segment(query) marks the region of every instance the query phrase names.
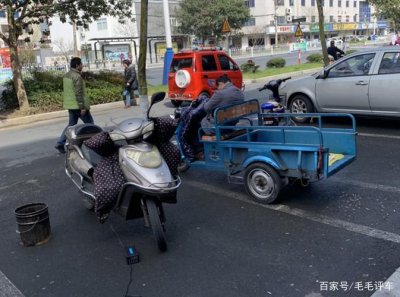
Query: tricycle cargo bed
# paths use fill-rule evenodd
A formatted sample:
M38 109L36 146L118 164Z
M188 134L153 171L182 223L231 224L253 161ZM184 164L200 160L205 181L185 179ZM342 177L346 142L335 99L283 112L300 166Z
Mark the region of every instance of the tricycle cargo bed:
M219 157L223 156L224 162L233 163L237 163L242 161L244 166L256 161L264 161L271 165L276 169L289 172L290 175L294 173L289 170L308 172L308 177L318 178L330 176L348 164L355 160L356 152L355 146L350 144L355 142L355 132L351 130L335 129L330 128L324 129L313 127L296 127L280 126L275 127L257 126L235 127L231 126L232 134L238 134L233 131L243 131L240 135L224 140L203 141L205 150L205 157L209 163L217 163L220 161ZM216 154L216 143L220 149L218 158ZM331 162L329 166L329 158L331 155ZM322 164L328 164L323 167Z
M232 167L238 164L244 168L254 162L264 162L272 166L279 171L281 176L301 177L312 180L329 177L356 159L356 133L354 116L346 114L311 114L318 124L314 126L262 126L262 120L264 115L260 113L255 100L250 100L244 103L224 107L216 110L214 116L216 120L215 127L215 135L202 137L205 151L205 161L211 166L215 166L222 161ZM348 117L351 122L350 128L335 128L323 126L322 117ZM226 126L233 120L240 123L234 126ZM287 114L278 114L277 116L291 117L295 115ZM242 125L247 122L242 120L246 120L250 125ZM247 120L252 116L252 121Z

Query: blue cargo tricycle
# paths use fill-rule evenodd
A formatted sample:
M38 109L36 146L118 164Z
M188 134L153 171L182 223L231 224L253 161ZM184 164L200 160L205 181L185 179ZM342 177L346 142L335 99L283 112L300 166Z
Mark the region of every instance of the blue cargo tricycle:
M192 168L201 168L211 170L223 170L227 172L229 182L243 182L247 192L255 201L265 204L273 203L277 198L283 186L295 182L299 182L304 185L329 177L348 165L356 159L356 130L354 117L349 114L281 114L261 113L258 100L252 99L239 104L225 106L214 110L215 127L213 129L214 135L205 135L201 127L198 134L204 147L204 160L190 162L184 155L179 141L180 137L178 127L177 134L178 143L180 147L183 161ZM289 117L298 116L311 117L315 119L316 124L307 126L264 126L265 118L270 116ZM329 117L342 117L349 118L350 124L348 128L325 127L323 119ZM233 122L238 122L233 126L226 125Z

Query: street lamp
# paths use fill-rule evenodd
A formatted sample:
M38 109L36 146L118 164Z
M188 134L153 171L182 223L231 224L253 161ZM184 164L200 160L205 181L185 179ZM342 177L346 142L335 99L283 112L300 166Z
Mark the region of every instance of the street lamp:
M171 35L170 20L169 11L168 0L163 0L164 23L165 24L166 46L166 50L164 58L164 64L163 81L163 85L166 85L168 82L168 70L172 60L173 56L172 40Z

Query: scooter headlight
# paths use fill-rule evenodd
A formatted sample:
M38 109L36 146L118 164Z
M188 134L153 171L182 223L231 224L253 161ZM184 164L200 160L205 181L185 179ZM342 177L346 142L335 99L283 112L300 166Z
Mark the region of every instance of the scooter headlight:
M133 161L139 165L143 167L150 168L155 168L159 167L162 163L161 155L160 154L156 146L152 146L152 149L149 151L144 151L131 148L127 149L126 150L126 156Z

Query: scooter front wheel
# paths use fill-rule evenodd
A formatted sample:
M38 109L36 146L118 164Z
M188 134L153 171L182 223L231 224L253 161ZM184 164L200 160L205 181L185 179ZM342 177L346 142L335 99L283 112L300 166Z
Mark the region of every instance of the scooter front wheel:
M163 252L167 250L167 245L165 237L165 233L160 219L160 214L158 206L157 206L155 201L151 199L147 199L146 204L150 222L159 250Z

